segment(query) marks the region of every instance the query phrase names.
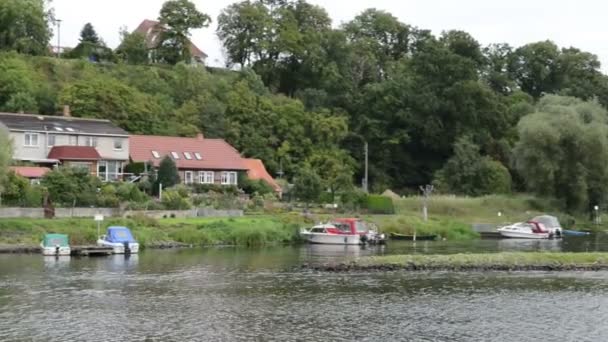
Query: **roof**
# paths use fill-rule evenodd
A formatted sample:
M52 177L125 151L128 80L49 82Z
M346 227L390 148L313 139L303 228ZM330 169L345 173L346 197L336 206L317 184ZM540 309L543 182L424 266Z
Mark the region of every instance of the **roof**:
M100 160L101 157L96 148L88 146L53 146L49 152L48 157L49 159L70 160Z
M134 31L143 35L145 39L148 49L154 49L157 47L158 43L159 34L163 29L159 22L152 20L144 19L140 24ZM190 53L194 56L204 59L208 57L206 53L201 50L193 43L189 39L190 47Z
M263 163L260 159L243 159L244 164L247 169L247 174L250 179L255 180L263 180L269 184L276 192L281 192L282 188L267 171Z
M178 169L217 170L247 170L238 151L228 143L222 139L207 139L200 137L193 138L181 137L136 135L130 135L130 157L135 162L141 162L152 161L157 167L163 158L168 155L174 160ZM201 157L201 161L196 158L195 153L199 153ZM172 156L173 151L180 157L177 159ZM158 159L154 156L152 151L158 152ZM188 153L191 159L187 159L184 153Z
M51 171L49 168L43 167L21 166L13 166L9 168L17 174L18 175L27 178L41 178L47 173Z
M0 120L9 130L30 131L37 131L62 132L68 134L84 134L107 135L115 135L126 136L129 134L126 131L114 125L108 120L81 118L61 116L49 116L30 114L0 113Z

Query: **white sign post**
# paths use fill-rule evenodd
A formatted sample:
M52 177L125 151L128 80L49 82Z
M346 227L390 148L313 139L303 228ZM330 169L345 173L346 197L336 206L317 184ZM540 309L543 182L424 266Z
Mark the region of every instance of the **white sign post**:
M104 216L101 214L96 214L94 217L94 221L98 222L97 223L97 236L99 239L100 235L100 225L103 220L104 220Z

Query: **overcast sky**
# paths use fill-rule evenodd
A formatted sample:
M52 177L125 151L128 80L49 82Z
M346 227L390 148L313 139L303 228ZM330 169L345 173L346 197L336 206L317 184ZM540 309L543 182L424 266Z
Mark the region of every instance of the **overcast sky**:
M336 26L348 21L365 9L372 7L388 11L405 23L421 28L430 29L437 35L446 30L457 29L467 31L483 45L491 43L508 43L513 46L519 46L530 42L551 39L561 46L573 46L599 55L604 70L608 70L608 26L605 22L608 4L598 0L511 0L507 1L485 0L308 0L325 8ZM61 20L61 46L75 46L78 42L79 33L84 23L91 22L99 34L111 48L119 44L119 28L125 26L131 31L144 19L156 19L164 0L53 0L52 4L55 9L56 17ZM215 34L217 17L221 10L235 1L225 0L193 0L198 9L210 15L214 21L209 28L193 31L192 40L209 55L208 64L218 66L224 63L221 45ZM55 36L53 45L58 44Z

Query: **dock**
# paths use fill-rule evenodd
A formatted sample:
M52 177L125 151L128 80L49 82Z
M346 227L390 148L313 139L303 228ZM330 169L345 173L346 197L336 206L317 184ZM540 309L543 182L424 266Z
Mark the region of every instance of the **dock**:
M113 254L113 247L99 246L91 245L93 246L71 246L71 255L76 256L105 256Z
M472 227L475 232L479 233L481 238L484 239L500 239L502 238L501 234L497 231L498 225L494 224L473 224Z

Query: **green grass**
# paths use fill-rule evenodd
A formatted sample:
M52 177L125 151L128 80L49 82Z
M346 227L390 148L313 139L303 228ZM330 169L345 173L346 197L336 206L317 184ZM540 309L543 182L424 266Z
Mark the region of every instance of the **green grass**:
M143 247L176 243L182 243L196 245L226 245L259 246L297 242L298 238L297 232L300 226L307 223L298 215L283 215L274 217L268 216L263 216L235 218L205 218L183 219L168 219L156 220L140 216L128 219L112 219L104 221L101 229L103 234L106 227L112 225L124 225L131 229L135 237ZM63 233L69 235L71 244L76 245L95 244L97 235L97 225L92 219L55 219L51 220L19 218L21 219L0 219L0 245L38 245L45 233Z
M448 269L455 268L480 268L503 267L514 267L553 266L557 267L562 266L583 267L592 265L599 266L608 266L608 253L603 252L591 253L560 253L538 252L504 252L502 253L478 254L427 255L406 255L374 256L361 258L354 262L355 265L364 267L377 266L388 266L413 265L423 268L444 268Z

